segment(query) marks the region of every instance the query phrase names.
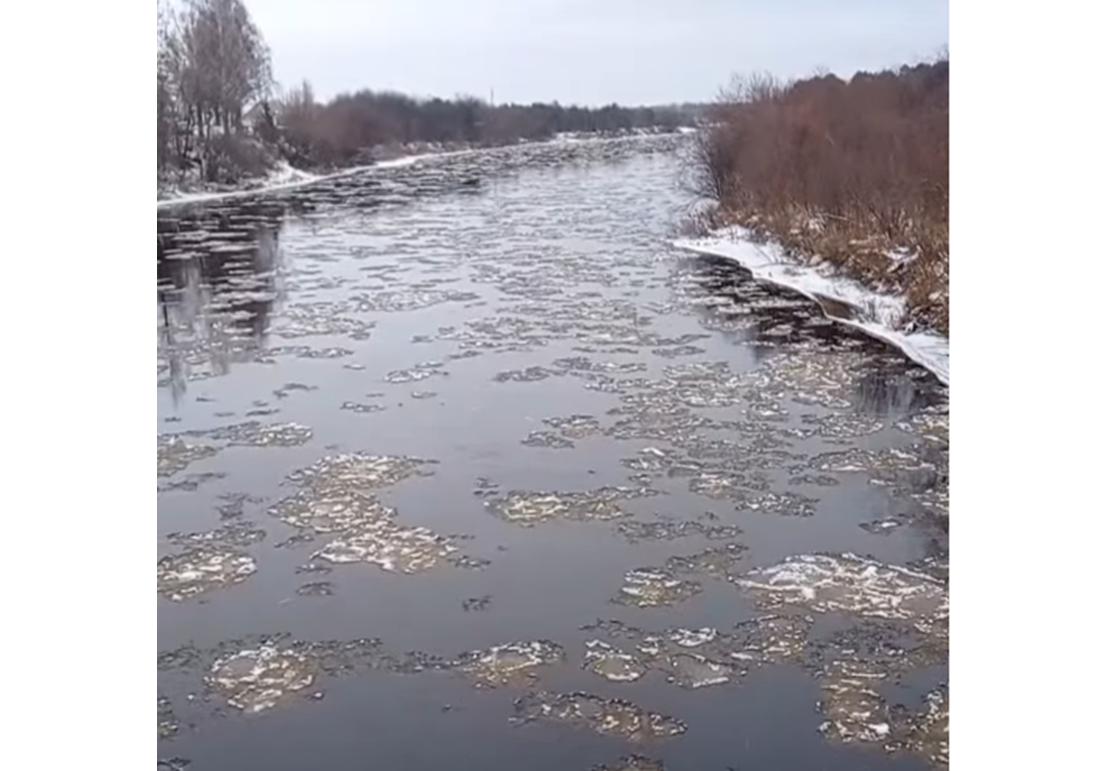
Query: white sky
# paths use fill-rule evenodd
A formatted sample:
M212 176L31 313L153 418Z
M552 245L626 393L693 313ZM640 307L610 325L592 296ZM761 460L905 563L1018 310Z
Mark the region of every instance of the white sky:
M807 75L820 65L846 76L860 69L872 70L925 58L948 43L948 0L581 0L244 0L272 49L276 77L286 86L308 78L320 98L359 88L394 89L416 95L449 97L462 92L487 98L492 88L497 102L559 101L565 104L647 104L710 100L734 73L767 70L781 76Z

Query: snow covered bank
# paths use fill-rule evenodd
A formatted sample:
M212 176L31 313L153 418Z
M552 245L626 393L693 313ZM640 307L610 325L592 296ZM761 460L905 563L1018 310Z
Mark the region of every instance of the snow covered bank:
M413 165L421 160L439 155L431 154L406 156L362 166L345 169L330 174L316 175L296 169L284 162L273 172L253 186L236 190L228 191L183 194L163 199L157 201L157 209L161 209L181 205L252 196L291 189L377 169L395 168Z
M400 156L366 165L349 168L328 174L315 175L292 167L284 161L266 177L236 189L171 194L157 201L157 210L182 205L246 197L298 188L308 185L374 170L398 168L413 165L425 159L459 156L501 148L469 147L447 150L428 147L429 151ZM554 140L518 143L525 145L540 145L560 143L613 141L626 138L654 138L664 136L669 132L640 131L624 136L601 136L593 134L560 134Z
M836 275L826 264L799 265L784 254L781 246L775 243L759 244L751 242L748 230L736 226L721 229L706 237L678 239L672 243L675 247L697 253L717 256L733 260L747 269L758 279L789 288L819 302L836 300L852 310L850 317L831 313L824 307L827 315L896 347L912 360L930 371L945 385L949 385L949 341L938 333L905 331L902 327L906 302L899 296L874 292L856 281Z

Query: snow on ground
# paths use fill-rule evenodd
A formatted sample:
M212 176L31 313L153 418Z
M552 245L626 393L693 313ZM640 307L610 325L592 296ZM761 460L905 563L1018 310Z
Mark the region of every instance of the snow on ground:
M912 360L930 371L945 385L949 385L949 340L937 333L905 331L902 327L906 301L901 297L873 291L854 280L827 273L828 267L799 265L784 254L781 246L776 243L759 244L751 242L747 229L735 226L721 229L706 237L678 239L672 243L675 247L698 253L731 259L750 271L755 278L792 289L816 301L831 300L840 302L853 309L852 318L847 318L826 312L831 318L862 330L866 333L896 347Z
M412 155L362 166L345 169L327 175L316 175L296 169L284 162L258 184L254 186L231 191L185 194L157 200L157 209L187 204L244 197L296 188L374 169L397 168L412 165L424 159L437 156L444 153L430 153L419 155Z
M479 147L454 150L440 150L408 155L342 170L329 174L316 175L294 168L284 161L263 179L236 190L188 193L171 193L157 201L157 210L181 205L237 198L292 189L315 183L369 171L373 169L399 168L413 165L424 159L460 155L478 152ZM597 141L603 137L576 132L558 134L552 142ZM659 132L638 131L634 135L641 136L659 135Z
M261 186L284 184L306 181L310 181L316 178L316 175L297 169L284 160L266 177Z

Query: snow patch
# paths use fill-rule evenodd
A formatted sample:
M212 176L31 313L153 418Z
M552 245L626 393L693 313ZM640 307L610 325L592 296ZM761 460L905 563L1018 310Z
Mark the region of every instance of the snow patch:
M323 175L316 175L294 168L284 161L257 186L233 191L187 194L164 199L157 202L157 210L176 206L254 196L298 188L308 185L380 169L401 168L411 166L425 159L446 155L448 153L430 153L426 154L405 156L368 165L354 167Z
M335 179L376 170L408 167L427 159L461 156L483 151L487 148L473 147L447 151L442 150L408 155L341 170L330 174L314 175L292 167L284 161L272 172L257 184L236 190L179 194L171 194L157 202L157 210L184 205L256 196L298 188ZM557 135L550 143L566 143L582 141L603 141L621 138L617 136L605 137L577 132L571 133L566 132ZM626 135L632 137L650 137L663 136L660 131L637 130ZM546 144L543 142L532 142L522 139L519 144Z
M316 179L316 175L297 169L284 160L280 162L276 168L265 179L261 187L268 186L311 181Z
M874 291L854 280L824 273L825 267L819 264L813 267L799 265L784 254L780 245L775 243L759 244L751 242L748 229L735 226L715 231L711 236L674 240L673 246L684 250L731 259L750 271L755 278L794 290L816 301L836 301L851 309L850 316L835 315L824 309L830 318L858 329L897 348L910 359L929 370L945 385L949 385L949 340L935 332L905 331L902 327L906 302L903 297Z

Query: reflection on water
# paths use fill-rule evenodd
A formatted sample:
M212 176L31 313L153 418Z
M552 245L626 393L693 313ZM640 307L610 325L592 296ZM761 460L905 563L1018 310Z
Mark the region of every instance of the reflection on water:
M722 333L733 343L744 346L752 353L754 363L759 365L776 351L812 346L821 341L838 348L879 347L885 355L870 366L863 366L855 383L855 406L857 410L878 416L896 418L926 409L935 403L937 390L931 383L929 374L910 362L890 356L888 345L867 339L855 339L846 328L823 315L815 306L833 304L826 309L831 316L841 317L845 315L837 302L822 298L815 303L793 290L757 283L748 271L730 261L711 256L693 256L683 260L686 272L702 276L695 284L704 302L699 308L705 327Z
M247 204L233 211L203 210L177 217L158 217L158 367L177 399L185 392L187 380L199 376L222 376L228 374L232 363L252 360L265 344L270 318L283 291L279 273L283 269L279 237L286 209L276 204Z
M904 769L946 765L948 406L944 387L883 345L825 317L815 302L760 284L728 261L678 254L665 246L688 199L677 186L677 139L498 149L350 177L263 198L158 213L158 757L208 770L363 764L406 769L461 767L546 769L847 767Z
M919 380L928 377L900 360L889 367L881 367L862 371L856 383L855 393L857 407L862 411L879 416L896 418L924 410L932 406L934 402L931 389L919 387Z

